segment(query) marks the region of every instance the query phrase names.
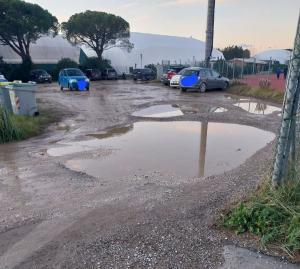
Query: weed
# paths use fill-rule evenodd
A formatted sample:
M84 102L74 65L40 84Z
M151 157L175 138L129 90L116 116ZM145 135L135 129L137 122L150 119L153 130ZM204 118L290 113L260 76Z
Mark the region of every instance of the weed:
M225 217L223 222L224 226L233 230L238 234L242 233L249 232L260 237L261 244L264 246L271 244L278 245L290 255L293 255L300 250L300 181L292 180L285 185L277 189L273 189L271 184L267 184L248 201L241 203L228 214Z

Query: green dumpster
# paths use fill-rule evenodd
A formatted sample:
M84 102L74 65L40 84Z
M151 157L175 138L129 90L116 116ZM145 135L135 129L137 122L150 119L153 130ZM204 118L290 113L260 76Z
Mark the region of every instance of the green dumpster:
M9 113L13 113L13 109L10 97L9 89L8 86L12 83L8 82L0 82L0 106L3 106Z

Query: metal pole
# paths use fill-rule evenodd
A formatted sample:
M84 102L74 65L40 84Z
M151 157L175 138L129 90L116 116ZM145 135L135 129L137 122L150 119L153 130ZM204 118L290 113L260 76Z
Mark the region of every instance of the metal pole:
M242 64L241 75L241 79L243 79L244 65L244 58L243 56Z
M206 39L205 58L206 63L206 67L209 67L209 63L210 61L213 48L214 34L214 25L215 7L215 0L208 0L207 22Z
M255 68L256 62L256 58L254 58L253 63L253 74L255 74Z
M233 79L235 79L235 57L233 60Z
M143 68L143 54L140 54L141 64L141 68Z
M289 67L289 72L286 87L285 99L284 103L283 112L283 117L276 154L272 179L275 186L280 185L283 183L284 172L285 174L284 168L287 167L287 163L290 151L290 143L289 141L292 122L295 107L298 107L299 95L298 85L300 73L300 15L299 17L295 41L292 59L291 59Z

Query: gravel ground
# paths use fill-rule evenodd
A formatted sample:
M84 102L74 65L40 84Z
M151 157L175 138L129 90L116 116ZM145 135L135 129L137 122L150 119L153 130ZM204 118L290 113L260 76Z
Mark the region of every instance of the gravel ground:
M182 178L165 174L160 171L140 176L119 178L112 180L100 180L65 168L64 163L71 156L49 157L46 151L60 141L78 141L86 138L87 134L92 134L115 127L131 126L135 121L141 120L130 115L136 110L156 104L176 104L184 111L185 115L171 120L197 121L206 120L215 122L236 123L247 125L274 132L278 130L280 119L277 114L265 115L256 115L248 113L233 105L235 101L218 90L202 94L191 92L183 94L179 91L155 84L133 83L129 81L103 81L94 83L90 92L60 92L56 84L40 86L38 95L39 103L64 116L62 121L49 127L43 135L26 141L0 146L0 268L199 268L241 268L225 262L232 245L257 249L257 243L246 238L242 240L224 231L213 228L217 220L225 209L254 190L259 183L261 176L269 170L274 148L274 141L258 151L243 164L235 169L220 175L203 178ZM229 110L223 113L207 113L209 108L221 106ZM280 260L272 259L279 266L286 266ZM96 154L107 154L99 150ZM155 119L161 121L166 121L170 119ZM276 268L270 262L270 268Z

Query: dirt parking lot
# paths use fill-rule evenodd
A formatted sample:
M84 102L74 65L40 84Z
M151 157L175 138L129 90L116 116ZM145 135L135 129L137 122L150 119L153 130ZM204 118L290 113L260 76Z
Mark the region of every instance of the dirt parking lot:
M213 91L202 94L194 92L182 93L178 90L151 83L146 84L127 81L102 81L93 83L90 92L61 92L56 84L41 85L37 96L40 105L62 116L62 121L52 125L40 136L26 141L0 146L0 268L218 268L242 268L233 263L227 263L226 258L233 260L235 251L232 246L256 248L255 242L244 238L242 243L234 236L216 228L214 224L228 206L253 191L272 162L275 135L280 123L279 111L274 105L227 96L225 91ZM277 259L265 258L260 255L254 258L272 266L255 268L293 268ZM147 118L131 116L135 112L155 105L161 105ZM250 113L253 105L257 108L254 113Z

